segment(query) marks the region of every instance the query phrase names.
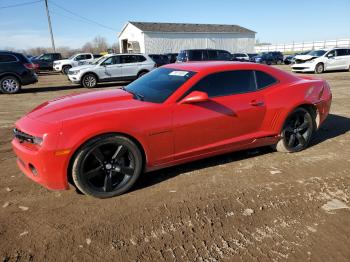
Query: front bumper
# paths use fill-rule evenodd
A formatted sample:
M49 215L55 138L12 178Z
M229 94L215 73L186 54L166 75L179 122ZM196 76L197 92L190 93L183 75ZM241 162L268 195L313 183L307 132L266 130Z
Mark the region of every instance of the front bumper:
M69 155L58 155L57 152L56 147L58 140L58 125L53 128L51 124L44 123L24 117L16 123L16 128L28 134L36 135L40 133L43 134L48 131L41 146L26 142L22 142L15 138L12 141L12 146L17 158L17 163L21 171L29 178L48 189L53 190L61 190L68 189L67 170L67 164L69 160ZM31 132L28 131L29 128Z
M78 75L68 75L68 79L73 83L76 84L80 84L81 81L81 77Z
M54 71L58 72L62 71L62 67L57 65L54 65L53 67Z
M315 68L315 65L312 63L304 63L300 64L293 64L291 67L293 72L314 72Z

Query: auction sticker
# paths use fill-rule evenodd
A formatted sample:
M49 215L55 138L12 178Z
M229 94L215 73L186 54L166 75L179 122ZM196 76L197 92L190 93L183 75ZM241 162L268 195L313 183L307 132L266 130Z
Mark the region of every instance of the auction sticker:
M188 71L171 71L173 72L169 73L169 75L174 76L186 76L188 73Z

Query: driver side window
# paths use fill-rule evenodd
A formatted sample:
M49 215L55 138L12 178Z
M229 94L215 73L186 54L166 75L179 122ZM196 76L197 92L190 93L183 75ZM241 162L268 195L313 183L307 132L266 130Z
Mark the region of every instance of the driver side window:
M329 57L333 57L337 54L335 54L335 50L330 51L327 55L328 59Z
M119 61L118 57L115 56L107 58L104 62L101 63L102 66L105 66L117 64L119 63Z
M207 93L209 97L217 97L245 93L249 92L256 91L256 86L254 74L253 70L237 70L233 71L228 71L216 73L207 76L202 79L189 90L186 95L194 91L201 91Z
M76 56L75 60L78 61L84 60L85 56L83 55L79 55L77 56Z

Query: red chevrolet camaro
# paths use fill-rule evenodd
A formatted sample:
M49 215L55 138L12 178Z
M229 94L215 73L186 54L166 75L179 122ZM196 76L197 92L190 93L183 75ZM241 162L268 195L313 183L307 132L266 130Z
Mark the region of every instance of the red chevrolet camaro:
M83 193L100 198L105 198L119 195L130 189L142 172L146 172L228 152L269 145L282 152L295 152L306 148L313 134L326 118L329 112L332 97L329 85L326 81L307 77L293 75L273 67L258 64L227 62L206 62L173 64L158 68L121 89L90 92L62 97L40 105L18 121L14 130L15 136L12 143L20 169L30 178L49 189L57 190L68 189L69 180Z

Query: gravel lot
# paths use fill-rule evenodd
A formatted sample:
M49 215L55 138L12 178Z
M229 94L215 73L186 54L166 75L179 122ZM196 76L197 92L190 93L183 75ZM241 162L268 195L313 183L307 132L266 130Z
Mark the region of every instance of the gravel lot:
M132 192L112 199L100 200L80 195L75 190L51 192L25 178L17 168L10 144L12 136L11 131L14 121L41 102L74 92L85 92L90 90L71 85L63 75L41 74L39 84L25 87L22 93L14 95L0 95L0 258L4 261L94 261L98 259L106 261L241 261L350 261L350 72L335 72L319 75L329 81L333 94L333 102L330 116L314 138L308 150L293 154L282 154L263 148L229 154L166 169L144 175ZM115 88L118 83L97 88ZM279 67L289 70L288 66Z

